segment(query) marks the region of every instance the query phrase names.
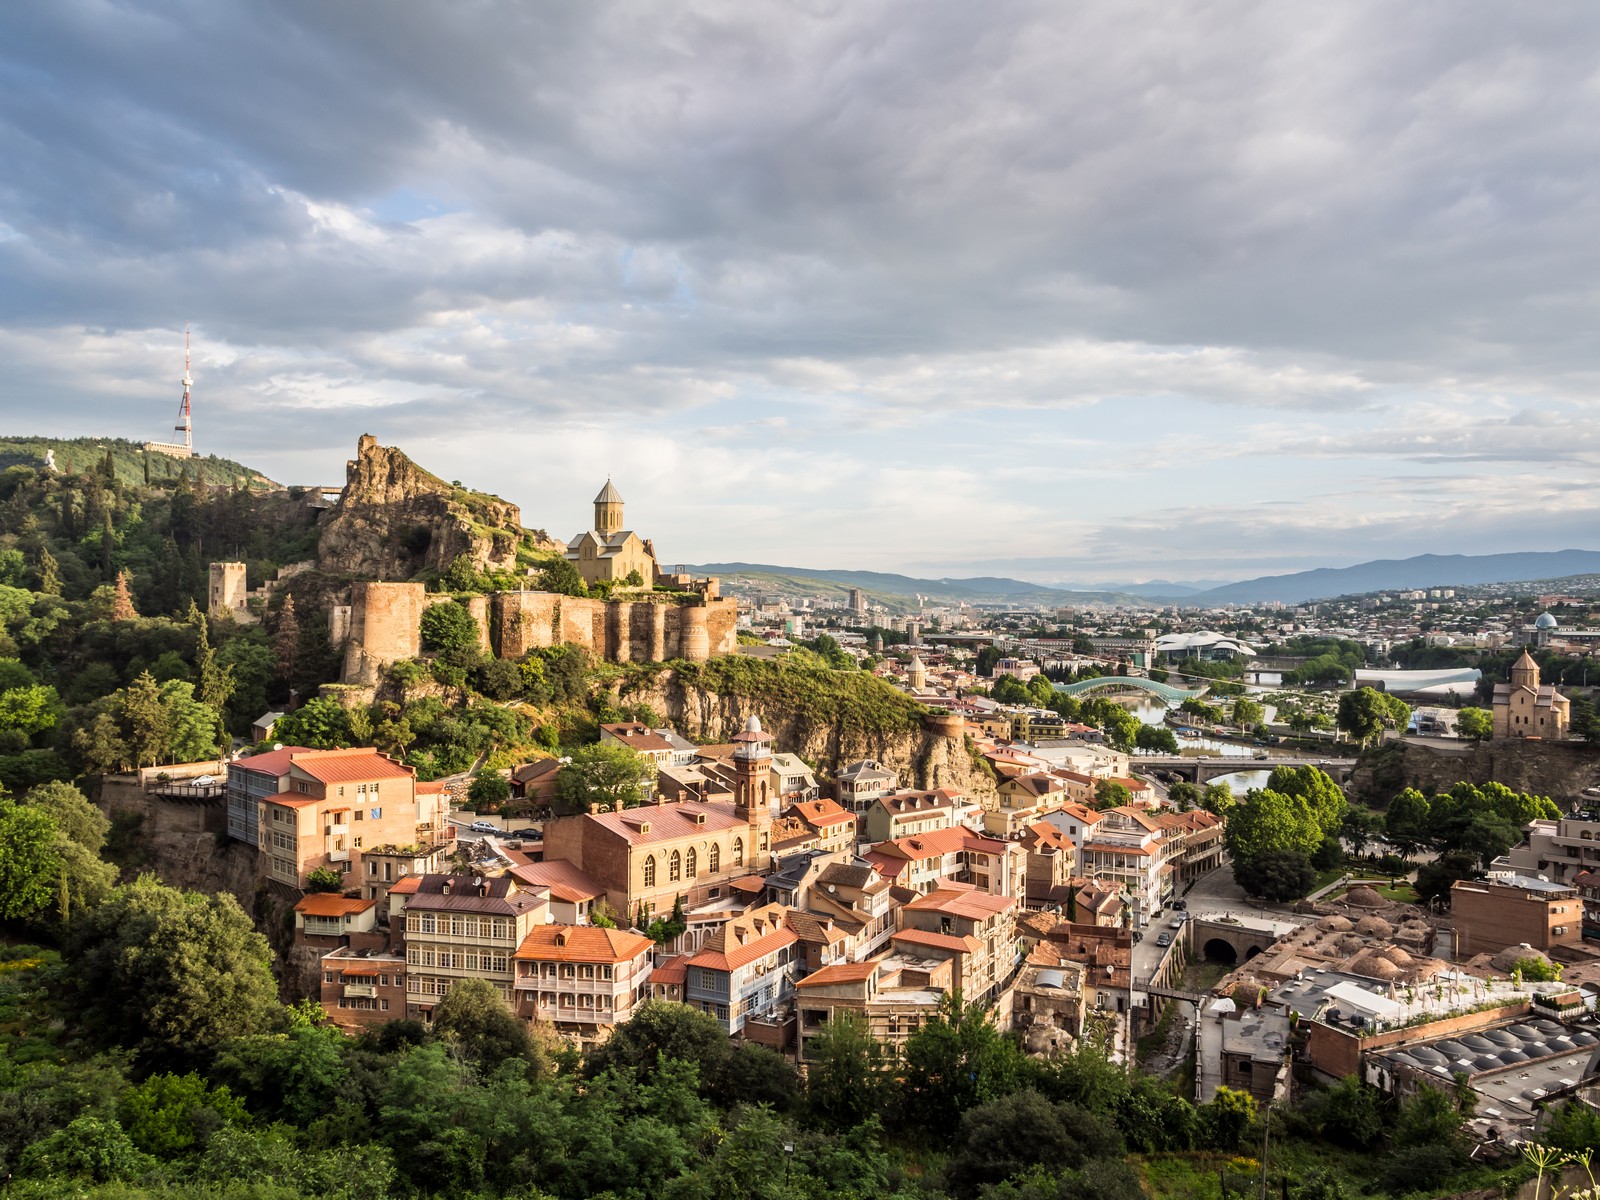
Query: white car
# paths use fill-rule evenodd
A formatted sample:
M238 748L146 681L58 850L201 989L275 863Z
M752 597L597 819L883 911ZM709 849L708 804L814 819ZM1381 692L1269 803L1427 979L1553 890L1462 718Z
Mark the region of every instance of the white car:
M500 832L499 827L491 822L484 820L476 820L471 823L469 827L471 831L480 832Z
M208 774L194 778L191 782L197 786L207 787L215 785L220 781L214 776Z

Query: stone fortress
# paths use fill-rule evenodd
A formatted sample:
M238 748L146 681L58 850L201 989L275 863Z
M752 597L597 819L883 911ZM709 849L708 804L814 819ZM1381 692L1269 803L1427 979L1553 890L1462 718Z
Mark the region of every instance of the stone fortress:
M537 531L522 530L519 509L496 498L470 494L423 471L400 452L365 434L347 468L347 484L323 524L317 561L292 564L258 590L246 591L245 563L211 563L208 611L251 623L274 591L303 571L358 577L330 608L330 639L345 648L341 683L374 687L385 665L419 656L421 616L431 604L454 602L449 593L428 592L423 581L386 581L383 576L445 570L456 555L467 555L481 571L514 569L517 541L526 539L543 552L562 552L588 585L605 582L623 589L618 599L576 597L530 589L467 597L463 602L478 626L482 649L501 658L518 658L531 650L571 642L611 662L701 661L736 651L736 601L721 598L718 581L662 571L651 542L623 528L623 500L610 480L594 501L594 525L567 543L551 542Z

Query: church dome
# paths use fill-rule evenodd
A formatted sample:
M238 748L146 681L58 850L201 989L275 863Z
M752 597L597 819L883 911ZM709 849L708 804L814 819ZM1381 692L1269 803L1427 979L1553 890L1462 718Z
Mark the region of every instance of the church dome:
M622 498L615 488L609 477L604 488L595 498L594 503L599 504L623 504Z
M745 732L752 733L758 733L762 732L762 728L760 720L758 716L752 714L747 720L745 724Z
M1535 620L1534 625L1536 629L1543 630L1556 630L1558 627L1557 619L1548 611L1543 613Z

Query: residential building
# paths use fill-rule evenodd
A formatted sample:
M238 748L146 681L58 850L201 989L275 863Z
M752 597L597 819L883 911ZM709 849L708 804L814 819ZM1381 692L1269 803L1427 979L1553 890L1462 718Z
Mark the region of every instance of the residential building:
M686 959L684 1002L716 1017L728 1034L740 1033L748 1019L765 1016L792 999L794 981L799 972L798 936L788 924L783 906L774 904L751 910L726 922L700 950Z
M1081 964L1087 969L1083 990L1085 1010L1127 1014L1131 1005L1132 934L1130 930L1063 921L1057 924L1044 940L1064 959Z
M953 986L960 989L965 1001L993 1004L1008 985L1023 955L1016 931L1017 900L1011 896L989 894L966 885L947 884L906 904L902 910L903 927L890 938L896 950L921 957L952 960Z
M1026 909L1061 908L1067 905L1074 889L1071 883L1075 859L1075 850L1069 838L1061 830L1041 820L1026 828L1019 837L1026 851L1024 905Z
M1013 1027L1023 1033L1025 1047L1034 1054L1061 1050L1082 1037L1084 1008L1083 999L1088 973L1087 967L1066 957L1053 944L1041 943L1029 951L1017 979L1012 998Z
M857 928L854 956L858 961L873 957L886 948L895 929L895 914L897 907L890 881L879 876L870 864L860 859L851 862L832 862L821 871L807 899L808 911L829 917L847 930Z
M355 1032L401 1018L406 1014L405 959L397 953L342 947L322 956L320 963L319 1001L330 1023L346 1032Z
M959 797L951 788L926 791L898 789L879 796L865 809L864 826L864 840L874 843L922 834L949 827L956 823L955 813Z
M774 752L772 756L772 769L776 777L776 797L779 804L789 804L816 799L820 794L820 787L811 768L795 754Z
M311 753L307 747L287 746L273 751L236 760L228 766L226 796L229 837L259 849L259 814L262 803L284 790L282 780L287 775L289 759L296 753Z
M565 925L589 925L597 907L604 902L605 889L568 861L547 859L541 862L515 866L508 873L525 887L548 890L550 898L550 915L554 923Z
M1184 812L1155 812L1154 818L1162 836L1164 862L1172 867L1172 885L1178 889L1219 866L1225 849L1225 829L1223 819L1201 808Z
M600 740L602 744L615 744L631 750L652 768L684 764L675 761L675 751L672 743L663 733L641 723L629 722L625 723L601 723L600 728ZM692 747L691 756L687 761L692 761Z
M1497 739L1528 738L1556 741L1567 739L1570 723L1570 700L1551 685L1541 685L1539 666L1525 649L1511 668L1509 684L1495 684L1492 699L1493 737Z
M822 968L796 983L796 1004L798 1011L798 1058L806 1063L808 1046L835 1016L848 1012L862 1020L868 1033L885 1052L899 1048L935 1014L944 996L954 990L954 959L900 954L869 961L837 964Z
M438 794L420 799L413 770L368 747L336 750L283 750L230 764L230 774L239 769L248 777L240 791L255 794L275 777L277 791L261 795L258 806L259 870L265 879L294 889L303 888L309 872L326 867L351 877L351 887L358 887L366 874L362 859L366 849L434 841L433 832L440 822Z
M1159 828L1153 818L1138 809L1121 807L1104 811L1102 820L1094 825L1092 834L1078 846L1078 869L1082 874L1112 883L1128 894L1135 927L1141 928L1148 924L1172 890L1170 871L1166 871Z
M496 987L509 1006L512 1002L514 981L513 955L533 928L547 923L550 899L545 889L524 888L511 876L489 879L452 875L431 875L417 879L416 890L405 899L404 910L408 1016L430 1021L433 1007L460 979L484 979Z
M383 944L384 938L377 928L378 902L369 898L350 898L337 893L311 893L301 898L294 907L296 942L313 946L349 945L353 934L360 941L362 935L367 935L365 947L369 949Z
M815 836L816 844L815 848L824 853L848 852L854 848L857 828L856 817L832 800L823 798L798 801L786 810L785 816L803 823Z
M552 757L533 761L516 766L511 772L510 781L513 798L527 802L530 807L547 807L555 800L557 779L564 764L557 758Z
M896 772L883 767L878 761L867 759L853 763L840 771L836 779L837 798L843 807L858 814L864 812L869 805L881 795L895 789L899 783Z
M651 954L655 945L648 937L616 929L564 924L535 925L527 933L515 952L516 1013L528 1020L552 1024L557 1031L587 1046L604 1039L615 1025L629 1020L638 1004L650 997Z
M1027 852L1020 843L988 838L959 825L921 835L878 844L862 856L879 874L901 887L924 894L950 882L974 886L995 895L1014 896L1023 891Z
M1559 882L1570 882L1582 870L1600 870L1600 811L1590 808L1565 815L1555 820L1537 819L1525 826L1525 841L1491 864L1491 874L1542 875Z
M443 843L432 845L413 844L405 845L376 845L362 849L363 872L359 889L366 898L378 900L380 913L386 913L388 907L383 902L392 883L408 876L441 873L445 868L451 848ZM353 876L348 882L354 883Z
M986 803L982 818L983 831L995 837L1008 838L1018 835L1024 828L1064 805L1068 800L1064 783L1052 774L1041 772L1004 779L998 786L995 801Z
M1457 937L1456 954L1462 958L1524 944L1543 952L1557 945L1575 945L1582 942L1583 902L1574 886L1523 876L1513 875L1481 880L1458 880L1451 887L1451 914Z

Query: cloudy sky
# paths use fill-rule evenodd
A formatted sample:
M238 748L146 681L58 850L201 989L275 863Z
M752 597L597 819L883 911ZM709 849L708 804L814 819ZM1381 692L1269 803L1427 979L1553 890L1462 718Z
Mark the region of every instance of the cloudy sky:
M571 537L609 473L664 557L951 574L994 571L1050 581L1228 578L1411 554L1599 547L1600 12L1588 3L896 3L383 3L55 0L0 6L0 397L7 433L165 437L176 406L184 321L194 324L197 444L291 482L338 482L360 432L403 447L427 468L521 503L526 523Z

